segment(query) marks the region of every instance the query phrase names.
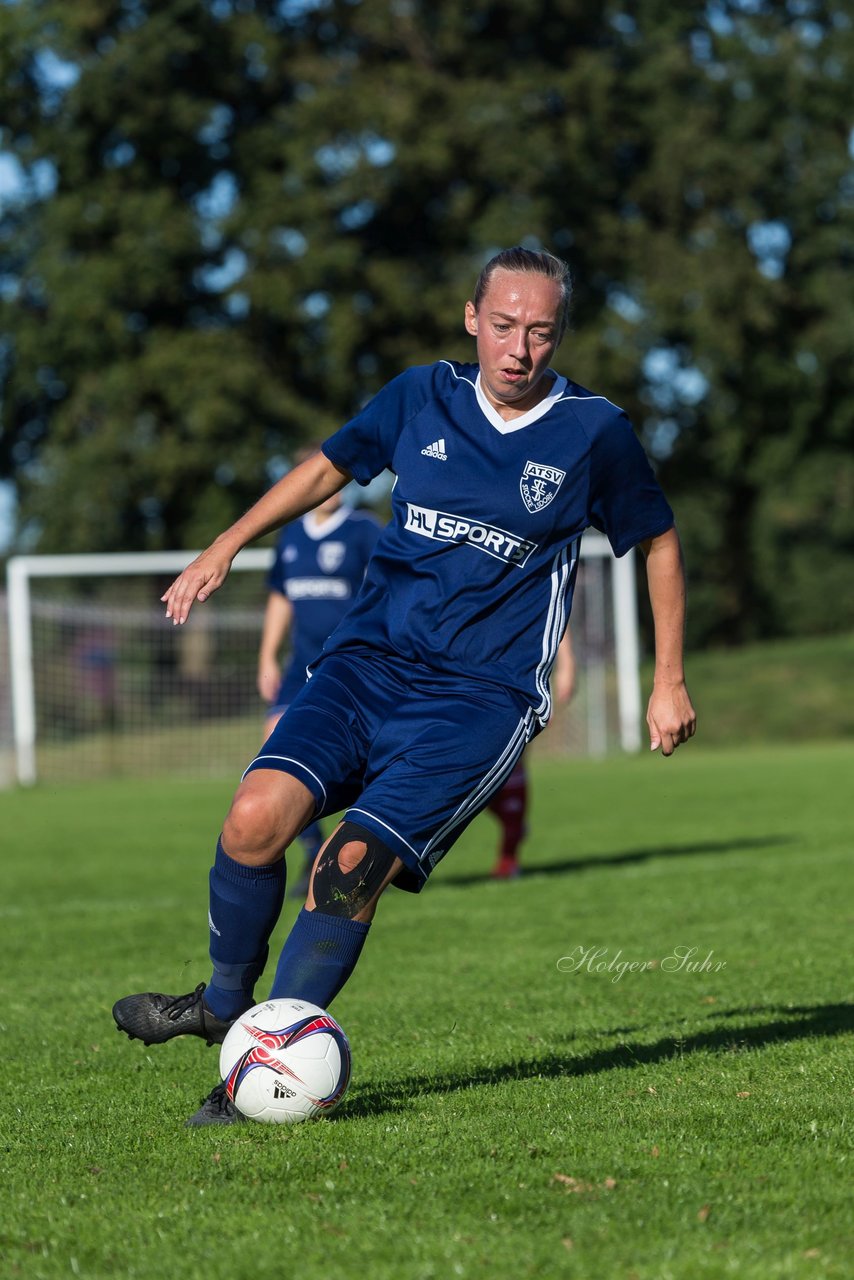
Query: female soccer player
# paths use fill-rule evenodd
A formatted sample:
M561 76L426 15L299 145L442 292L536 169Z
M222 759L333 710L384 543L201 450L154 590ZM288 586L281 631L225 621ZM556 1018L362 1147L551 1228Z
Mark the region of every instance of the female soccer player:
M180 998L148 993L118 1000L113 1014L120 1029L151 1044L185 1033L220 1042L233 1021L252 1003L284 894L284 850L307 823L325 813L346 812L315 863L306 903L283 947L270 993L328 1006L356 966L380 897L390 883L417 892L466 826L509 777L525 746L548 720L551 708L549 677L570 611L581 537L590 524L605 533L618 557L639 544L644 554L655 632L655 673L647 714L651 747L668 756L695 732L695 716L683 673L684 573L674 518L626 416L610 401L555 373L549 366L566 327L571 284L566 264L549 254L515 247L488 262L465 309L465 328L476 341L477 365L445 361L410 369L387 384L360 413L325 442L321 452L292 471L182 572L163 597L167 616L178 626L225 581L235 554L248 542L319 505L353 478L364 485L387 467L396 474L392 519L381 535L354 606L326 644L311 676L243 777L224 824L210 876L211 982ZM188 1124L231 1123L240 1118L219 1084Z

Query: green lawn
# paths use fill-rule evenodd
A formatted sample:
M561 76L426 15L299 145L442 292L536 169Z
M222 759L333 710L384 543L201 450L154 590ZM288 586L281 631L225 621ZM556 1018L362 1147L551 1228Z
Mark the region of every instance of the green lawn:
M854 698L850 697L854 666L854 632L818 637L805 637L762 642L738 648L692 652L686 658L689 687L699 715L703 746L730 746L746 742L803 742L819 740L854 739ZM652 676L651 665L643 670L644 699L648 694Z
M391 892L383 902L356 976L333 1006L354 1047L354 1084L336 1117L286 1129L256 1125L188 1132L182 1123L216 1079L216 1053L193 1040L147 1049L114 1031L109 1009L117 996L148 988L182 992L206 976L206 874L230 787L217 782L119 782L1 794L3 966L0 1018L6 1085L0 1105L0 1275L12 1277L116 1277L287 1280L567 1277L588 1280L847 1278L852 1274L850 1135L852 995L851 961L854 744L706 751L696 742L668 761L649 755L600 763L536 760L528 875L516 883L489 883L496 831L488 815L477 819L419 899ZM279 945L297 906L290 901L273 945Z

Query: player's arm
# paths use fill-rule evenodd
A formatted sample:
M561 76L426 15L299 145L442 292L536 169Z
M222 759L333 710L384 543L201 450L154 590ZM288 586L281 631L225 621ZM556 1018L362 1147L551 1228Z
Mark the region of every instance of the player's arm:
M561 640L557 652L554 669L554 685L555 697L559 703L567 703L574 693L576 674L576 664L571 639L570 629L568 626Z
M268 596L258 656L257 687L262 699L271 704L276 696L281 680L280 651L293 621L293 605L287 597L278 591L271 591Z
M296 467L273 486L250 509L225 531L183 571L161 598L166 605L166 615L176 626L185 622L195 601L204 602L225 581L235 556L244 546L274 529L299 517L339 491L351 480L351 476L334 465L321 451Z
M655 633L655 675L646 718L649 729L651 750L661 749L663 755L670 756L677 746L693 736L696 728L696 715L685 683L683 657L686 593L684 567L680 543L675 527L640 544L646 560L646 572Z

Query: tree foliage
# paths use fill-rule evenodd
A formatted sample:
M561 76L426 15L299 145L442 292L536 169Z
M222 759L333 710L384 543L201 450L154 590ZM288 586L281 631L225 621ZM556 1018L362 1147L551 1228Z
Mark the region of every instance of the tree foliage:
M32 0L0 7L0 145L17 158L28 185L3 213L1 467L19 482L21 533L43 550L148 548L202 543L248 505L297 441L330 431L404 364L470 353L461 325L462 305L482 262L496 249L520 241L568 256L576 278L575 317L557 367L626 406L657 464L680 523L692 580L691 640L698 643L853 625L854 593L843 588L854 537L851 362L852 170L847 112L854 34L850 10L838 1L518 0L514 3L384 0Z

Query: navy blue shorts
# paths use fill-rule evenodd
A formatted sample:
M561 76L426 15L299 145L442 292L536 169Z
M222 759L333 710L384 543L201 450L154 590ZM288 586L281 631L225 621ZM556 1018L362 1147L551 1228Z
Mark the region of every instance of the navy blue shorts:
M323 657L246 772L273 768L293 775L307 786L317 801L316 818L344 810L347 818L374 832L403 862L407 870L395 883L416 893L471 820L506 781L539 724L519 696L498 685L442 673L384 654L346 651Z

